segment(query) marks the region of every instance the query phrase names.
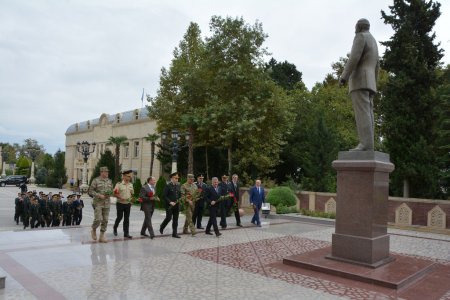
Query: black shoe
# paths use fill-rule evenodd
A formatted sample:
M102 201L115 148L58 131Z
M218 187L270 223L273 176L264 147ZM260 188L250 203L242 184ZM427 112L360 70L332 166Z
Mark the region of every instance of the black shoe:
M128 235L124 235L124 238L132 239L132 236L131 236L127 234Z
M116 236L118 235L117 230L118 229L113 229L113 233L115 237Z
M228 227L226 226L221 226L222 229L226 229Z
M173 238L181 238L177 233L176 235L172 235Z
M218 237L222 235L221 233L216 233L216 237Z
M159 230L160 234L163 234L163 228L160 228Z
M149 235L144 233L141 233L141 236L148 237L149 237Z
M150 239L153 239L155 236L156 235L150 235Z
M209 232L205 232L205 234L209 235L213 235L213 233Z
M206 229L202 227L201 227L197 227L197 229Z
M241 224L237 224L238 227L243 227L243 225Z

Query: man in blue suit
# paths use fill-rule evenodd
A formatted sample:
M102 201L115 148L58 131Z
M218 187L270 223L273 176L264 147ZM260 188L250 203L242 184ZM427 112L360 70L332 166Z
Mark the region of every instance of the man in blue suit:
M265 196L264 189L261 185L261 181L260 180L256 180L255 185L250 190L250 203L253 207L254 211L254 215L251 221L251 222L261 228L261 224L259 214L260 209L261 211L262 203L265 203Z

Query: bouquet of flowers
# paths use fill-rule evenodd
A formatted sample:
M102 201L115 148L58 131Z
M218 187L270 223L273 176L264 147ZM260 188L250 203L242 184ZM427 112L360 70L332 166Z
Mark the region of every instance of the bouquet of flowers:
M226 195L220 196L218 200L217 198L216 202L215 200L216 204L226 200L231 199L234 197L234 193L230 192Z
M233 210L236 211L239 209L238 204L237 198L233 193L229 193L232 194L233 203L232 206Z
M174 209L177 205L178 203L180 207L180 210L184 209L183 208L183 206L182 206L185 201L186 201L185 197L181 197L175 201L175 205L174 206L170 206L169 204L169 209Z

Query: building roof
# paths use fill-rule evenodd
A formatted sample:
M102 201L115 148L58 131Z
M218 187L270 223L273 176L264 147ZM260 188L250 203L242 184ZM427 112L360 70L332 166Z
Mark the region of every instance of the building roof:
M107 124L113 124L120 123L120 124L133 122L133 121L145 119L149 119L148 115L148 111L146 107L128 111L114 114L103 114L98 118L91 120L84 121L70 125L66 131L66 134L68 134L90 130L92 127L98 125L102 116L105 115L107 119ZM135 113L138 112L138 117L136 120ZM117 118L120 118L118 123Z

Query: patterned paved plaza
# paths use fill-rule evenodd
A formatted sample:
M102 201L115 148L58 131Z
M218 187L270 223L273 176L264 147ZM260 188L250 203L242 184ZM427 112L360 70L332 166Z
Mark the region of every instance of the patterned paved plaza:
M227 218L230 225L220 238L199 233L194 237L183 234L181 240L158 234L154 240L138 237L143 215L137 208L133 208L130 232L135 238L126 241L119 237L113 238L111 224L115 216L115 210L111 210L108 232L109 243L103 244L89 241L89 223L76 228L29 230L11 229L0 231L0 273L7 276L5 289L0 290L0 299L399 299L425 299L419 294L413 296L385 288L375 287L368 284L355 284L348 280L319 276L311 271L306 273L280 267L282 258L330 246L331 236L335 229L329 226L281 219L265 219L262 228L251 226L249 216L244 217L245 228L235 228L233 218ZM421 258L436 262L438 267L450 270L450 236L390 229L391 239L391 253ZM447 284L435 299L450 299L450 271ZM164 216L160 210L154 217L154 225L157 229ZM0 190L0 201L11 201L5 199L5 192ZM89 215L89 205L85 215Z

